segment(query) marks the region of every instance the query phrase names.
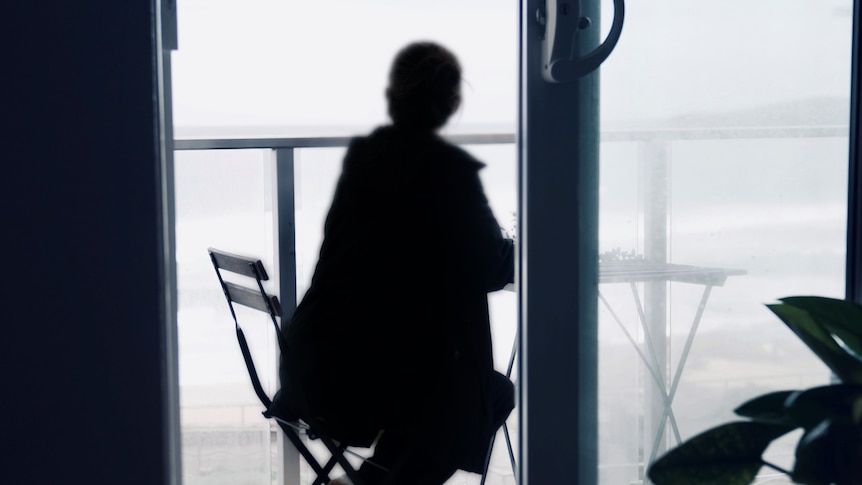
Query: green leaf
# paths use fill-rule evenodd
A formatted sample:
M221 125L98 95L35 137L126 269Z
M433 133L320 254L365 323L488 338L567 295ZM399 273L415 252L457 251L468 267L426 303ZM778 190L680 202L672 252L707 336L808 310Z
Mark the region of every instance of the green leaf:
M862 357L862 307L854 302L845 300L821 297L789 297L779 300L785 303L806 311L819 323L842 340L858 357Z
M754 422L732 422L713 428L692 438L664 455L653 463L648 470L648 477L657 485L747 485L752 481L763 464L761 454L774 439L790 431L791 427Z
M809 485L850 484L862 484L862 441L859 428L851 424L832 421L827 419L805 433L798 443L794 468L792 477L795 482Z
M857 402L862 395L862 386L854 384L838 384L826 386L817 387L795 393L788 398L786 404L787 409L793 421L803 426L806 430L810 430L826 420L830 420L834 422L850 424L854 424L854 408Z
M788 390L769 393L750 400L737 407L734 411L739 416L746 417L759 422L785 425L790 426L799 424L794 422L785 405L786 399L797 391Z
M834 339L828 331L804 310L785 303L766 305L771 310L839 377L844 382L862 383L862 367L859 360L847 353Z

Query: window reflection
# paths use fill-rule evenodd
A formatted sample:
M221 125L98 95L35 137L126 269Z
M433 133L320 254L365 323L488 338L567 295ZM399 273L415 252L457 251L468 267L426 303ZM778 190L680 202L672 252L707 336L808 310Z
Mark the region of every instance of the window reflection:
M634 255L630 264L687 265L733 271L722 284L713 286L704 300L704 283L662 279L627 285L601 284L600 291L607 304L600 304L600 483L641 483L650 459L699 432L733 418L732 410L748 398L767 391L828 383L829 373L764 306L780 297L805 294L843 297L844 283L851 1L690 2L663 0L627 4L626 30L614 54L602 68L602 126L600 250L607 255ZM779 443L769 451L778 463L792 463L793 442Z

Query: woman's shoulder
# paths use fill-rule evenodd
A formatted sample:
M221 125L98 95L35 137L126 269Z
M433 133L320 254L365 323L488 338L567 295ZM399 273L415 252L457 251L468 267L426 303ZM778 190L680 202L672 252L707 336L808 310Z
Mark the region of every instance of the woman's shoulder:
M446 161L455 166L473 171L477 171L485 167L484 163L480 161L464 148L448 140L443 136L436 134L431 134L432 142L436 147L438 151L437 156L441 161Z
M446 140L441 137L437 137L441 148L441 153L440 160L444 161L454 169L470 172L477 172L486 166L464 148Z
M390 151L397 145L401 143L400 138L391 125L384 125L376 128L367 135L356 136L351 139L348 145L348 156L364 156L378 154Z
M485 165L466 150L433 132L418 132L404 129L391 125L385 125L377 128L367 135L354 137L350 143L348 152L352 158L376 158L383 155L390 155L394 157L417 155L435 163L441 163L449 166L453 169L459 168L474 171L482 169Z
M380 127L368 134L351 138L348 145L343 168L347 169L350 165L361 164L363 160L380 158L383 154L390 149L387 141L390 137L385 127Z

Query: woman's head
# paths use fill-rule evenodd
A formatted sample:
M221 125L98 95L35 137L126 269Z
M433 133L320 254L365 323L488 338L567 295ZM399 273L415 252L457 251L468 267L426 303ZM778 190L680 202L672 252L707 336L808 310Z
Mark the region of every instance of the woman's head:
M430 42L417 42L408 45L397 54L391 68L387 90L388 110L394 124L419 129L435 130L443 126L460 104L461 69L456 57L449 51L440 45Z

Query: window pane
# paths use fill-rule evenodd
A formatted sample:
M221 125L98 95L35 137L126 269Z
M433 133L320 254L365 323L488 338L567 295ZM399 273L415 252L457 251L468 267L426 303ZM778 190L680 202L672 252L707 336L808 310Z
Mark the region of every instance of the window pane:
M764 305L795 294L843 297L845 245L849 86L852 0L787 0L700 2L661 0L627 3L626 26L617 49L602 69L602 125L600 245L603 278L600 287L600 477L603 484L640 483L650 461L679 442L734 417L732 410L747 399L772 390L802 388L829 382L829 372ZM768 452L776 463L791 466L795 436L772 447ZM608 2L604 23L610 23L612 6Z
M433 40L449 47L458 57L464 69L465 86L462 107L446 130L455 131L499 130L514 132L517 109L517 3L492 0L440 0L433 2L405 2L392 0L305 2L277 0L180 0L179 5L179 50L173 54L174 121L179 136L228 133L236 135L355 133L388 121L384 93L390 63L398 50L413 40Z
M275 0L182 0L178 1L179 49L173 55L172 81L176 138L345 135L362 134L387 121L384 91L390 62L399 48L414 40L435 40L452 49L462 63L465 81L462 107L445 129L445 133L515 132L517 105L518 4L493 0L443 0L432 2L404 2L391 0L310 2ZM247 379L228 313L205 255L207 245L271 259L271 226L264 189L268 184L260 152L209 151L202 153L177 153L178 256L180 276L181 399L184 436L228 430L235 442L249 429L268 432L270 423L262 418ZM297 276L299 296L304 293L315 266L323 224L345 148L297 150ZM248 453L248 459L235 463L227 451L203 440L187 438L183 447L185 480L189 483L263 483L269 475L269 448L244 447L236 453ZM501 224L511 224L515 189L514 146L477 148L493 181L487 189ZM502 342L495 347L500 367L507 363L516 313L513 292L491 302L494 322L503 322ZM495 483L513 479L505 450ZM275 367L268 353L260 357L262 375ZM275 350L263 332L258 343L264 351ZM457 475L453 484L477 477ZM252 414L236 411L244 406L256 411ZM192 302L190 294L207 295ZM222 331L206 327L214 321ZM242 393L231 386L245 386ZM267 385L275 385L271 374Z
M207 252L208 247L261 258L268 270L271 266L271 234L267 234L268 227L264 185L264 160L262 151L240 150L222 151L211 150L198 152L177 152L175 165L177 238L178 306L178 324L183 484L259 484L271 481L271 423L261 417L262 405L252 389L236 337L235 326ZM237 317L247 338L262 383L272 396L276 384L275 366L276 346L270 321L262 313L237 306Z

